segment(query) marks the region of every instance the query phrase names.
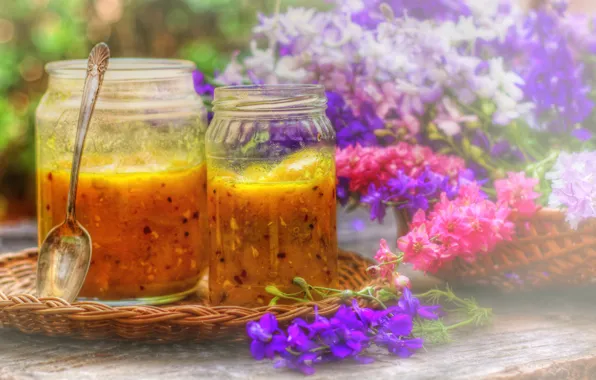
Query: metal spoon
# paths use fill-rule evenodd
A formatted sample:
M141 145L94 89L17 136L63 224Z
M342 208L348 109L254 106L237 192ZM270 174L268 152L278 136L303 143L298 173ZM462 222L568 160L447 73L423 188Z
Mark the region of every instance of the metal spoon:
M91 237L82 225L75 218L75 206L79 172L81 159L87 132L110 56L109 47L104 43L99 43L91 50L88 60L87 71L80 109L75 143L65 221L51 230L40 247L38 260L37 279L37 297L58 297L70 302L75 300L83 285L90 266L92 251Z

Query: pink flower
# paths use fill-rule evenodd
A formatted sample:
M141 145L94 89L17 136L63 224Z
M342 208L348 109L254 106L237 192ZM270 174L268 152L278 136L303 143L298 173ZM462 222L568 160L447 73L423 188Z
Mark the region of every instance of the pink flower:
M469 116L461 114L459 110L453 102L449 98L445 97L438 105L438 114L434 121L439 129L440 129L448 136L453 136L459 134L461 131L461 124L473 123L478 121L477 116L473 115Z
M539 183L538 179L532 178L526 178L525 173L521 172L517 173L509 172L507 178L494 181L498 200L507 204L521 215L527 217L532 216L538 209L535 200L541 195L533 190Z
M462 238L470 234L471 228L465 219L464 215L459 214L461 210L453 203L449 203L446 207L437 212L434 216L432 226L432 235L440 236L440 239L445 242L448 241L450 246L457 245L458 249L465 249L465 240Z
M479 184L475 182L471 182L473 183L468 183L460 187L459 193L458 202L465 204L471 204L475 203L484 198L483 193L481 193L481 189Z
M422 210L416 213L411 224L411 231L405 236L398 240L398 246L404 253L404 261L412 263L416 269L434 272L446 263L458 257L471 262L475 260L479 254L487 254L495 249L498 243L511 239L515 231L515 225L509 220L511 211L509 204L501 201L497 204L485 198L476 182L462 186L457 198L451 200L443 193L431 212L426 215Z
M429 271L433 272L438 268L437 263L440 256L440 247L431 241L427 232L425 225L422 225L417 228L410 231L406 236L402 237L398 240L398 248L404 252L404 260L413 264L414 269Z
M375 256L374 255L375 260L379 263L380 271L380 276L386 279L391 280L396 267L398 257L393 253L391 252L385 239L380 239L380 247Z
M424 210L420 209L418 209L414 215L410 224L410 228L414 229L424 224L426 224L426 214Z

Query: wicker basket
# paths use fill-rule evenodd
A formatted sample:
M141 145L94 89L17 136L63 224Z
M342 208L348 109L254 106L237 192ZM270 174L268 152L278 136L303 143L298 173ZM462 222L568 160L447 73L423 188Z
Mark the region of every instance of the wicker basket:
M199 298L189 298L180 303L163 307L142 306L112 307L97 302L79 302L71 304L57 298L45 298L39 299L32 295L35 284L37 250L29 250L18 253L0 256L0 328L15 328L25 333L36 333L51 336L68 336L90 340L107 339L142 341L157 343L177 342L186 340L201 341L227 337L235 339L245 337L244 327L248 321L257 320L267 312L275 314L280 322L287 323L296 317L312 317L316 306L319 314L327 316L335 313L343 301L338 298L329 298L319 302L249 308L229 306L221 306L213 307L203 304ZM345 289L360 289L368 284L366 269L372 262L353 253L340 252L340 288Z
M453 285L489 285L508 291L524 289L528 290L553 286L596 284L596 219L584 222L577 230L571 229L566 222L562 212L550 209L542 209L529 219L517 218L516 223L517 238L513 241L500 244L495 251L486 255L479 256L475 262L470 263L459 258L443 267L437 275Z

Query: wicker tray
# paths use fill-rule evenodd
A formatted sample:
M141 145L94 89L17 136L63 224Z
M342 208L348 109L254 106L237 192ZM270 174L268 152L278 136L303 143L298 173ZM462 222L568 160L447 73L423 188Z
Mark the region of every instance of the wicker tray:
M542 209L530 219L516 218L517 238L511 242L501 244L494 252L480 256L472 263L457 259L442 268L436 275L454 285L487 285L499 288L505 291L528 290L553 286L562 286L596 284L596 219L585 221L576 231L569 227L562 212L550 209Z
M257 319L267 312L275 314L282 323L296 318L313 316L315 305L321 315L332 315L339 307L342 301L338 298L330 298L319 302L249 308L229 306L213 307L203 304L198 297L190 297L180 303L161 307L145 306L111 307L97 302L77 302L70 304L58 298L35 298L34 293L37 251L33 249L14 254L0 255L0 328L15 328L25 333L53 336L67 336L90 340L100 340L104 339L142 341L157 343L177 342L186 340L201 341L224 337L231 338L244 337L246 322ZM366 269L372 262L353 253L339 252L340 270L340 288L358 289L366 285L368 281Z

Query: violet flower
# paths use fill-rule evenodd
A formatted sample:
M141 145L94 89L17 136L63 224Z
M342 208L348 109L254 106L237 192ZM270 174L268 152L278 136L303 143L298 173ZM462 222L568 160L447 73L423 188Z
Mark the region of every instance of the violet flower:
M386 207L383 202L387 199L386 189L382 187L378 187L374 184L370 184L367 195L366 195L361 198L361 202L370 206L370 219L373 220L377 219L380 222L382 222L385 216L386 212Z
M256 360L279 358L273 365L277 368L286 368L299 371L308 375L313 374L315 364L346 359L350 358L362 364L372 363L373 359L363 355L372 344L385 348L391 353L404 358L410 356L422 347L423 340L412 336L414 318L436 318L435 311L439 306L421 306L419 301L408 291L406 287L398 304L383 311L360 307L355 299L350 306L342 305L333 317L328 318L315 314L314 320L310 323L300 318L295 319L285 331L279 329L275 317L271 314L264 315L259 322L250 322L247 326L248 335L252 339L251 352Z
M267 313L257 322L252 321L247 324L247 334L252 340L250 348L252 354L255 359L260 360L264 358L273 359L275 355L285 351L288 345L286 336L284 332L278 328L278 323L275 317L271 314Z

